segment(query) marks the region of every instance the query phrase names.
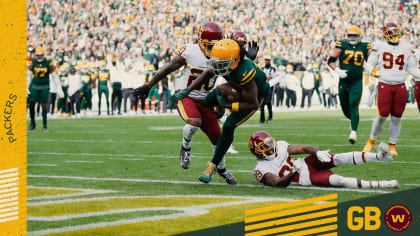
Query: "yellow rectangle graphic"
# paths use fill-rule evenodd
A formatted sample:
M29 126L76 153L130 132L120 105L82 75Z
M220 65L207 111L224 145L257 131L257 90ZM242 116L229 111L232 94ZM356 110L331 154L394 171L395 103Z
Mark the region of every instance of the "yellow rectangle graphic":
M244 235L249 236L265 235L279 233L292 230L301 229L311 227L318 225L320 225L337 222L337 217L332 217L328 218L317 220L302 223L281 227L279 227L271 229L259 231L251 233L247 233ZM324 231L317 231L319 232L315 232L315 233L322 232Z
M254 209L245 211L245 216L247 216L270 211L278 210L292 207L310 204L312 203L330 200L335 199L337 199L337 194L330 194L332 195L328 195L307 199L291 202L278 205Z
M314 205L288 210L272 213L253 217L249 217L245 219L245 224L250 223L279 217L286 216L296 214L304 212L308 212L322 209L326 208L335 207L337 206L337 202L330 202L321 204Z
M338 229L337 224L333 224L335 225L330 225L322 227L306 230L301 231L297 232L295 232L287 234L282 234L282 236L288 236L305 235L315 234L317 233L329 231Z
M337 209L333 209L331 210L323 211L319 212L302 215L283 219L266 222L257 224L247 225L245 227L245 231L248 231L263 228L275 226L278 226L284 224L292 223L294 222L308 220L326 216L333 215L337 214Z

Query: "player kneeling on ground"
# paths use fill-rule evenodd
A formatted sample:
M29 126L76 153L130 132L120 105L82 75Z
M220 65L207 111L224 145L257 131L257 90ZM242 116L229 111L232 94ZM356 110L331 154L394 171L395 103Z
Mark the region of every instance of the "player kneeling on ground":
M344 177L333 173L330 169L337 166L348 164L360 165L368 162L387 161L392 161L393 157L389 152L389 148L388 144L382 143L378 146L378 153L353 152L330 154L329 150L321 151L316 147L309 145L290 145L284 141L276 141L271 135L263 131L258 131L253 134L249 141L249 147L251 151L256 157L258 162L253 171L256 180L268 186L279 187L287 187L291 182L295 182L301 185L310 185L355 188L395 188L399 185L397 180L383 181L370 181L362 180L352 177ZM309 154L306 158L292 159L289 155L298 155L301 154Z

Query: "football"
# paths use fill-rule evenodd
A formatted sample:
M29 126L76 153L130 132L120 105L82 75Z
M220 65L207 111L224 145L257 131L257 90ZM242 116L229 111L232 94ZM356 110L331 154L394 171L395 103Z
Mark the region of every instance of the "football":
M231 84L226 83L218 86L217 85L217 90L219 94L222 92L224 92L225 96L227 101L232 102L238 102L240 98L241 95L238 89L232 86Z

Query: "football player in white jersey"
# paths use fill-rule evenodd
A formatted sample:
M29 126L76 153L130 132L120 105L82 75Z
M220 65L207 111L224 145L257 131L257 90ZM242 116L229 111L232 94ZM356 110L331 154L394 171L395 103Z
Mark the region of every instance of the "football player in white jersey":
M415 61L413 48L411 44L400 41L401 34L400 29L395 23L387 23L383 28L383 35L386 41L379 41L374 43L371 53L365 66L365 68L370 74L378 79L377 105L378 109L378 115L372 125L370 137L362 151L369 152L372 150L376 140L384 127L385 122L389 114L391 114L389 133L390 154L397 156L396 145L401 129L401 118L406 106L407 98L407 93L405 83L407 72L417 78L420 78L420 72L418 68L418 62Z
M420 78L416 77L418 78L415 78L415 96L419 112L420 112ZM415 50L415 57L418 64L419 71L420 69L420 49L416 49L418 50Z
M171 73L184 66L184 75L181 80L175 81L175 90L181 90L187 88L200 74L210 66L209 59L213 45L223 38L223 30L219 25L213 22L206 22L199 27L198 34L198 44L186 44L178 51L178 55L176 56L160 70L155 75L149 83L135 89L133 93L134 96L147 96L151 87ZM183 140L180 153L180 165L185 169L189 168L191 156L190 152L192 139L196 132L200 129L207 135L214 147L216 146L218 140L221 135L221 131L216 112L212 109L204 106L200 103L213 88L216 80L216 76L198 89L191 91L188 96L183 99L178 101L177 108L179 114L186 123L183 129ZM236 180L231 173L226 170L224 159L217 167L217 172L225 179L228 184L236 184Z
M290 145L285 141L276 141L271 135L263 131L258 131L253 134L249 141L249 147L251 151L256 157L258 162L253 171L256 180L268 186L277 187L286 187L292 182L302 185L312 185L330 187L363 188L390 188L399 187L398 180L382 181L370 181L362 180L352 177L344 177L334 173L330 169L337 166L348 164L360 165L369 162L386 161L390 161L394 158L389 153L387 143L381 143L378 148L378 153L350 152L346 153L330 154L329 150L325 151L320 151L315 146L307 145ZM310 154L304 158L294 159L290 156L300 154Z

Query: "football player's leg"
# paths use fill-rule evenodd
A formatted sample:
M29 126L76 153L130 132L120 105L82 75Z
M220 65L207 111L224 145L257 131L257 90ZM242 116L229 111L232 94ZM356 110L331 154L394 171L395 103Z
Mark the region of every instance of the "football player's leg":
M362 82L361 80L357 82L350 88L349 97L349 110L351 118L351 127L352 131L357 131L359 123L359 105L361 100L362 94Z
M339 88L339 96L340 104L343 114L349 119L351 119L350 110L350 106L349 93L347 85L343 83L340 83Z
M389 137L390 151L392 155L398 155L397 151L396 150L396 145L401 129L401 118L405 109L405 107L407 99L407 94L405 86L393 86L396 91L396 92L392 98L391 119L389 130Z
M368 162L389 161L393 158L389 156L387 150L381 150L377 152L379 153L365 152L356 152L340 153L332 155L333 165L335 166L339 166L347 164L359 165L364 164Z
M29 96L29 105L30 117L31 123L29 129L30 130L36 129L34 128L36 127L35 120L35 106L36 102L39 98L39 93L40 91L36 89L32 88L30 88L30 92L31 92Z
M44 131L47 131L47 113L48 113L47 109L49 93L49 88L47 89L42 89L40 93L40 100L42 111L42 116Z
M107 86L104 90L106 100L107 108L107 112L108 116L110 114L109 109L109 90Z
M101 112L101 101L102 93L103 91L101 86L99 86L98 89L98 98L99 96L98 105L98 113L100 116Z
M201 124L202 124L201 115L198 109L195 101L188 97L178 101L177 108L178 112L181 117L186 123L183 129L183 138L180 153L180 164L184 169L188 169L191 156L190 152L191 150L191 143L193 138L196 133L200 128Z
M371 130L370 137L365 146L363 150L365 152L369 152L372 150L376 140L382 131L384 127L387 117L391 111L392 103L392 95L391 86L381 83L379 83L378 86L377 99L377 103L378 115L372 124Z
M344 177L336 174L332 174L334 175L329 176L329 181L330 185L336 187L357 188L396 188L400 185L399 184L397 180L383 181L372 181L362 180L352 177Z

